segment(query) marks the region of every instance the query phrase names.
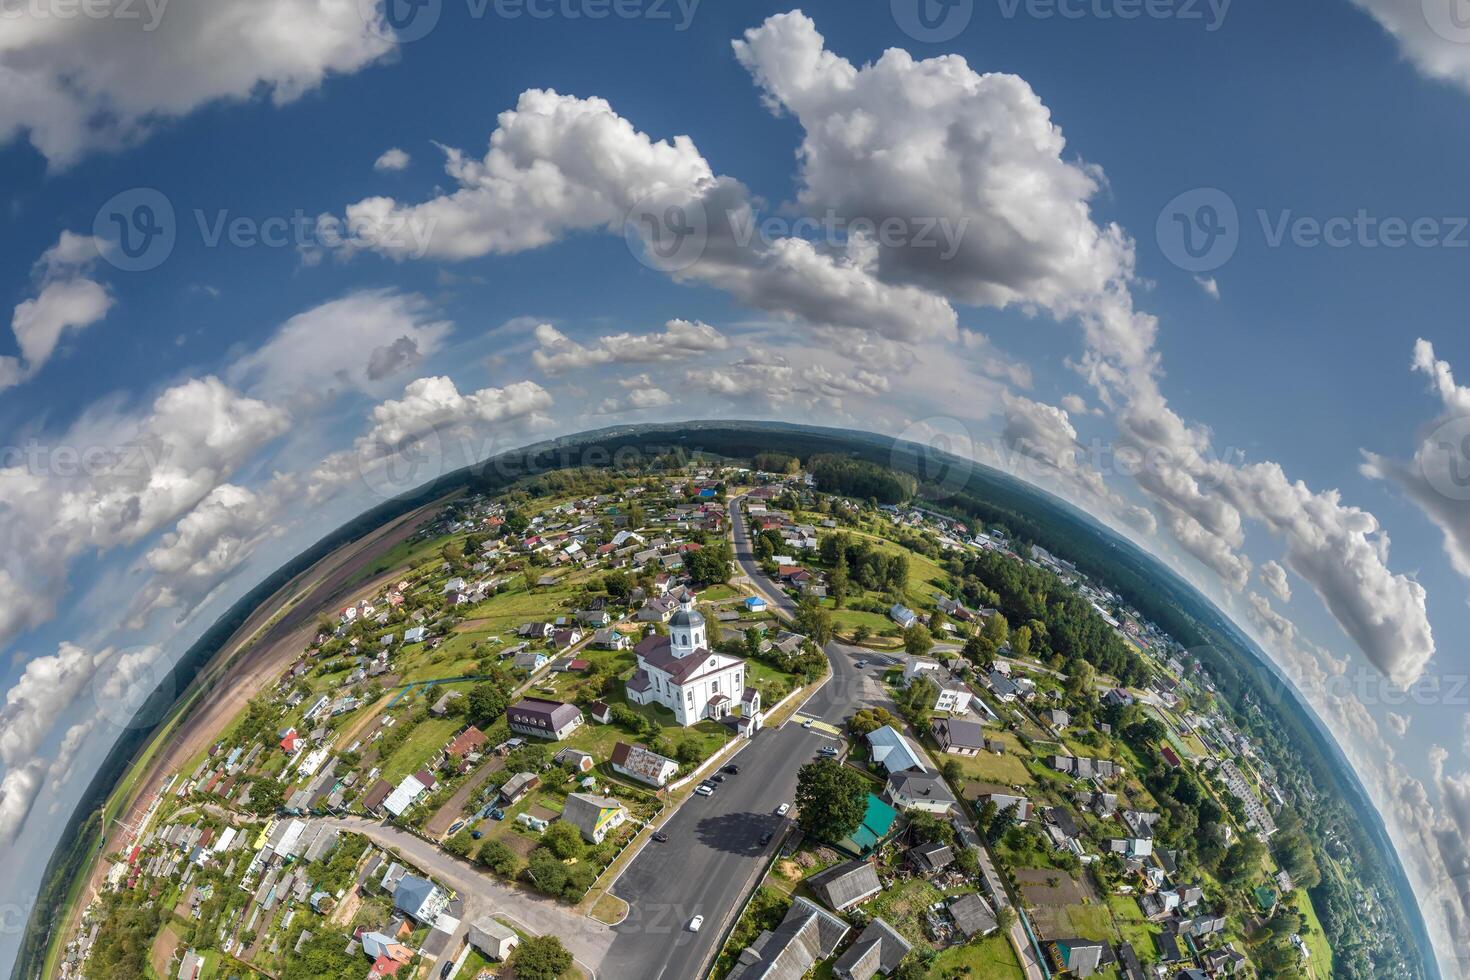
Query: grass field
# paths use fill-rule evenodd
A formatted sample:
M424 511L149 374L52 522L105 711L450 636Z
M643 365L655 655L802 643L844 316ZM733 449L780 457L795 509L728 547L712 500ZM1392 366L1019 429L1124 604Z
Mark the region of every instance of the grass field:
M1293 895L1293 904L1301 914L1304 927L1310 927L1310 932L1303 937L1311 953L1310 966L1316 976L1322 978L1332 977L1333 971L1333 953L1326 939L1321 923L1309 894L1304 889L1296 889Z
M928 976L933 980L942 980L962 976L1001 980L1024 977L1024 973L1007 938L1001 933L995 933L985 939L962 946L955 946L940 952L930 966Z

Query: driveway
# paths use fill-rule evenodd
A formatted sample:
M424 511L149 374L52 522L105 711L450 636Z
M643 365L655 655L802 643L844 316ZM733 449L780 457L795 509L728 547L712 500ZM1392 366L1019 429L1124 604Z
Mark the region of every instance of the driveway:
M403 830L359 816L312 818L312 822L363 835L382 847L396 849L403 857L455 891L465 903L461 923L447 949L446 958L456 955L471 922L491 913L530 934L556 935L586 971L593 976L622 976L599 969L614 937L609 928L569 907L526 889L514 887L461 861L420 838Z

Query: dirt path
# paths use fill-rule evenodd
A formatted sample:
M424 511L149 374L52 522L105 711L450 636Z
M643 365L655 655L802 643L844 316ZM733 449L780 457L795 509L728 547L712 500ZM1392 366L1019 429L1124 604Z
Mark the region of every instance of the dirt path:
M426 825L425 830L431 836L438 837L444 834L460 817L467 802L491 776L505 767L505 758L497 757L480 766L440 808Z
M167 745L158 750L136 782L130 799L105 834L100 856L113 852L145 813L162 778L205 749L233 717L305 648L322 613L372 593L397 577L391 572L366 581L353 582L369 566L410 536L427 517L445 504L447 497L417 509L336 550L286 584L252 613L201 672L202 683L209 687L172 734ZM74 934L84 911L96 897L108 867L99 856L82 891L68 914L62 941Z

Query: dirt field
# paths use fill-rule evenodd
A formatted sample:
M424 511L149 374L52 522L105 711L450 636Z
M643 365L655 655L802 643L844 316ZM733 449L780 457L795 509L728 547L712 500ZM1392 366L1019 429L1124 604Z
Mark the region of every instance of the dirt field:
M368 581L356 581L363 570L405 540L446 501L441 499L405 515L330 554L284 586L247 619L200 675L213 685L193 707L134 784L133 793L110 828L100 854L112 853L145 812L160 780L204 750L232 718L304 649L323 613L370 595L397 576L390 573ZM99 861L68 917L62 941L74 934L82 913L96 895L107 866Z

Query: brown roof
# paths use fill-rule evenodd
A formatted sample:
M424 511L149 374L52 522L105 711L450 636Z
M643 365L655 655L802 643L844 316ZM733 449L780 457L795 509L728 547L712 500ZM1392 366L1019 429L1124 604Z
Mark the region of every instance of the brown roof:
M446 754L453 758L460 758L483 745L487 739L484 733L472 725L450 742L446 748Z
M669 637L653 634L643 639L635 648L635 652L648 664L668 674L674 683L683 684L695 676L705 667L710 651L702 648L683 658L673 656Z
M365 793L362 800L363 807L370 810L375 809L380 805L392 791L393 786L380 777Z

